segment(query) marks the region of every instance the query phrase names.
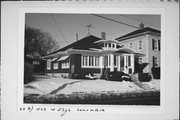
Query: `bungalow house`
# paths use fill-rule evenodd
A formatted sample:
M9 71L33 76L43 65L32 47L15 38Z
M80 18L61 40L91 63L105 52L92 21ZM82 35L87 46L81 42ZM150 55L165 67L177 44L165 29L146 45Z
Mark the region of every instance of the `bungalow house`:
M159 58L160 53L156 53L157 48L155 47L160 46L157 41L156 43L155 41L159 40L159 36L158 38L159 33L158 31L150 28L143 28L138 30L121 37L118 38L114 40L108 40L106 39L106 35L103 31L101 38L95 37L97 36L90 35L81 39L81 40L77 41L58 50L42 58L47 60L46 73L58 76L66 76L73 79L73 75L76 74L89 72L93 73L98 77L99 77L103 74L105 70L114 71L121 71L128 74L133 74L134 72L138 72L138 68L139 69L137 64L140 62L144 63L148 62L146 63L152 62L152 59L149 59L150 54L151 55L157 58ZM154 46L153 50L147 52L150 48L148 44L150 44L149 38L150 39L154 39ZM157 61L157 59L153 58L154 61ZM154 62L155 66L158 62ZM147 70L145 70L145 72L150 72ZM135 62L138 60L139 62ZM143 42L146 41L148 42ZM147 64L150 65L152 64Z

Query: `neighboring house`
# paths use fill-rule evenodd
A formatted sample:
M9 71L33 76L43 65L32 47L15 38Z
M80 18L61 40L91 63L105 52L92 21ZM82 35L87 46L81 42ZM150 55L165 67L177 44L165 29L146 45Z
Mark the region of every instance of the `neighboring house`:
M54 75L66 76L72 78L74 74L90 72L94 74L99 77L104 74L104 70L113 71L121 71L128 74L132 74L135 72L141 72L143 71L138 69L140 69L139 64L144 63L149 64L144 68L143 72L150 72L149 69L153 66L160 66L160 51L159 53L160 46L159 42L155 42L160 40L160 31L155 30L150 28L142 28L124 36L120 37L115 40L107 40L105 33L102 33L102 37L100 38L91 35L64 47L42 58L47 60L46 73Z
M139 67L141 66L143 70L143 72L151 72L152 67L156 68L160 68L160 48L161 34L159 30L157 30L147 27L145 29L143 24L140 24L140 28L139 29L125 35L115 39L121 43L119 44L125 48L130 48L138 52L145 54L145 56L143 57L139 57L138 59L134 59L136 60L134 61L139 63Z
M30 55L26 55L24 59L25 63L31 65L31 66L33 70L32 69L33 74L44 74L45 73L46 65L46 61L39 58L36 58Z

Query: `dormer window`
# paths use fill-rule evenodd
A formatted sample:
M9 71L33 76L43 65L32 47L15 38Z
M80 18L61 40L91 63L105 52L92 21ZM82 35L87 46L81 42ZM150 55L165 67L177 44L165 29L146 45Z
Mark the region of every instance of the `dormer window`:
M112 44L112 48L115 48L115 44Z
M108 47L108 44L106 43L104 43L104 47Z
M111 48L111 43L109 43L109 48Z

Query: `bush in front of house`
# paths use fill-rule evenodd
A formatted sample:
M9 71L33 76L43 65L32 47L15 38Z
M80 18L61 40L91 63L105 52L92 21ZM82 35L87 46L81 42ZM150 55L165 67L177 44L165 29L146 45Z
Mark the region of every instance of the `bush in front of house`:
M24 84L26 84L33 81L34 79L32 75L33 75L33 65L29 63L26 63L25 61L24 68Z
M153 78L156 79L160 79L160 67L152 67L151 71L152 71Z
M150 74L148 73L138 73L138 78L140 82L148 82L152 80L152 78Z

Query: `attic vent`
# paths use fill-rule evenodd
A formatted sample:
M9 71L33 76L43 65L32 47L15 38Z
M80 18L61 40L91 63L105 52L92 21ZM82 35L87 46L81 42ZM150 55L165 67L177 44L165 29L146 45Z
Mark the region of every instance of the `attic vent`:
M144 24L142 23L139 24L139 29L143 29L144 28Z

